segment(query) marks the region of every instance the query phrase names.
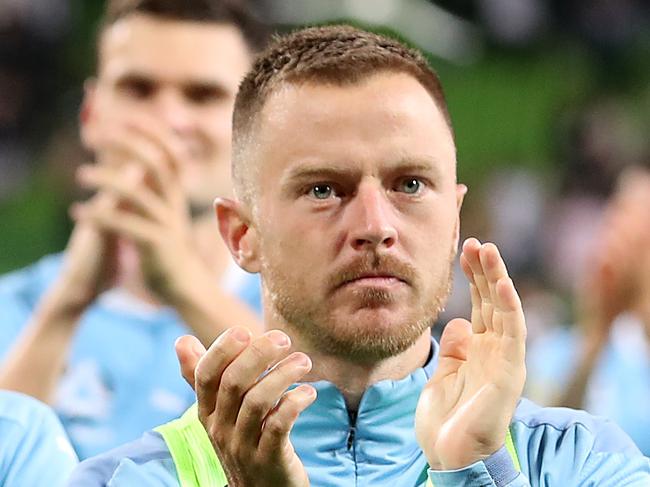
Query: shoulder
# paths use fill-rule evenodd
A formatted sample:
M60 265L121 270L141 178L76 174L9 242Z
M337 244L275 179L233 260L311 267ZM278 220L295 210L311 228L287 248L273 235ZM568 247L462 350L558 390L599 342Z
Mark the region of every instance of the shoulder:
M58 419L52 410L46 405L28 396L8 391L0 391L0 430L3 440L0 444L0 474L1 484L13 485L12 481L19 479L31 485L45 485L42 479L44 470L48 472L50 480L47 485L56 486L65 480L77 463L77 458Z
M52 411L48 406L29 396L19 393L10 391L0 390L0 421L14 424L24 430L30 429L40 422L50 423L51 422L57 423L56 417Z
M178 485L177 476L173 460L164 440L160 434L152 431L146 433L138 439L100 455L87 459L80 463L73 473L69 483L69 487L80 486L84 487L114 485L153 485L174 486Z
M522 399L517 408L513 421L513 427L520 432L528 431L531 436L544 430L546 437L546 441L555 441L566 440L567 435L571 435L581 442L579 446L587 448L591 451L639 454L639 450L628 436L612 421L604 417L592 415L584 411L558 407L541 407L529 400Z
M555 482L566 482L565 486L592 482L598 485L647 485L650 480L650 464L630 438L613 422L605 418L591 415L584 411L574 410L566 408L543 408L523 398L517 408L511 427L517 455L523 470L531 479L544 479L551 484Z
M54 280L58 274L63 263L63 254L53 254L44 257L29 266L22 268L0 276L0 296L10 294L17 294L27 299L40 296Z
M23 437L53 433L58 434L64 432L58 419L53 411L50 407L31 397L20 393L2 390L0 393L0 427L5 433L4 437L10 429L13 435Z

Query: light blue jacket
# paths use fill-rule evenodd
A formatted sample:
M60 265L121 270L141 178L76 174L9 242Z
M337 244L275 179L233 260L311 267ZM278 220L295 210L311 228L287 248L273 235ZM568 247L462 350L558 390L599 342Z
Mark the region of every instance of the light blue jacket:
M0 391L0 486L13 487L57 487L65 485L78 460L56 416L49 407L30 397L14 392Z
M125 293L114 290L102 295L84 314L74 337L65 372L58 384L53 405L80 459L85 459L138 438L147 430L177 417L194 402L194 393L179 374L178 361L174 351L174 341L188 330L172 309L147 306ZM33 313L41 297L59 274L62 263L62 254L45 257L31 266L0 277L0 359L11 348ZM239 270L240 274L233 275L222 285L261 313L259 277Z
M522 471L518 472L504 447L487 459L457 471L434 471L427 469L426 460L415 439L413 418L420 392L434 370L437 359L437 344L432 342L432 356L425 367L398 381L382 381L369 388L362 398L356 419L350 418L342 395L332 384L322 381L313 384L319 392L316 402L301 414L292 432L291 441L308 471L312 487L386 487L423 486L429 477L437 487L503 486L514 487L526 486L565 487L577 486L650 487L650 463L618 427L605 419L591 416L583 412L560 408L541 408L524 399L520 401L511 426L511 430ZM149 432L140 439L115 450L81 463L73 475L69 486L156 486L175 487L179 485L175 467L165 443L159 433Z

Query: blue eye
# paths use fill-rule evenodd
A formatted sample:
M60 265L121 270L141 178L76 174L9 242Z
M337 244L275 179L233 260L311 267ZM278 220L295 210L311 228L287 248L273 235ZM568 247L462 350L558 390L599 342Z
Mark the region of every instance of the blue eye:
M402 192L408 194L415 194L419 193L423 185L423 184L419 179L410 177L400 180L397 186L396 191Z
M330 198L334 192L332 186L325 184L319 184L311 187L309 194L317 199L324 200Z

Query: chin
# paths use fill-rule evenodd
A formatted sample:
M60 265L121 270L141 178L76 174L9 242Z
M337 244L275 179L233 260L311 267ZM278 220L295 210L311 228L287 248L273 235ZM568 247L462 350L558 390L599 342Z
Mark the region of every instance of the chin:
M417 316L407 310L401 313L385 308L362 308L349 313L342 313L331 316L331 326L328 330L322 329L319 334L319 344L314 344L321 348L328 348L331 353L362 362L374 362L395 356L409 349L429 327L430 321Z

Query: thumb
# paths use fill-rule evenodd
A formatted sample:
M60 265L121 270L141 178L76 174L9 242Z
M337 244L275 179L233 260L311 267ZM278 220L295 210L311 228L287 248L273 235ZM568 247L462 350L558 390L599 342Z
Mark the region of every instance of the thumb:
M185 335L178 338L175 343L175 348L181 371L182 376L191 387L195 390L195 370L199 360L206 352L205 348L197 338L191 335Z
M470 322L464 319L459 318L451 321L446 325L443 331L440 342L440 358L448 357L460 360L466 360L470 341L473 332Z
M472 335L472 326L470 322L464 319L457 318L451 321L444 328L440 341L440 347L438 365L434 376L438 378L443 378L457 370L467 359L467 355Z

